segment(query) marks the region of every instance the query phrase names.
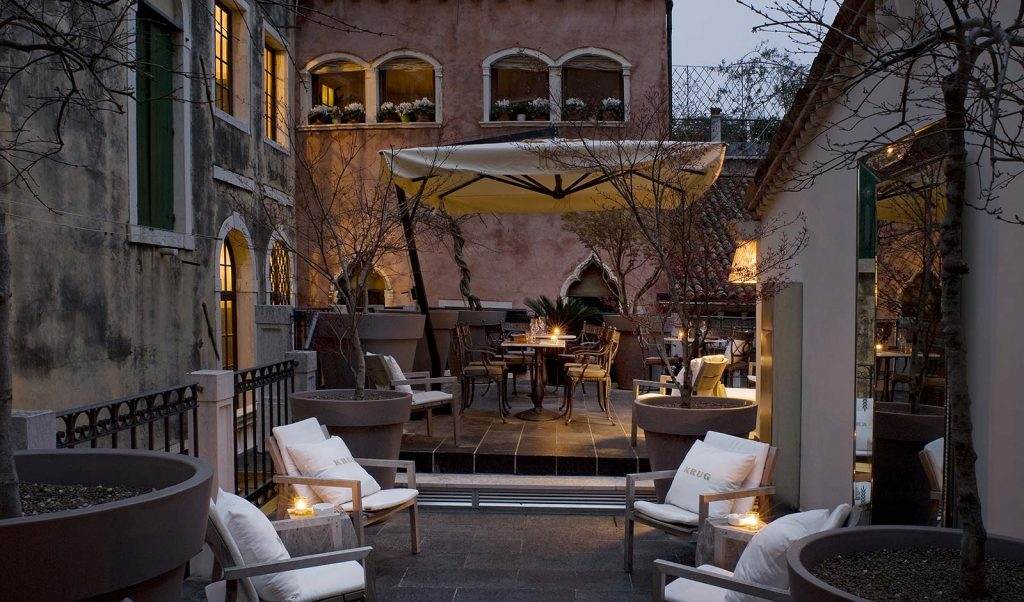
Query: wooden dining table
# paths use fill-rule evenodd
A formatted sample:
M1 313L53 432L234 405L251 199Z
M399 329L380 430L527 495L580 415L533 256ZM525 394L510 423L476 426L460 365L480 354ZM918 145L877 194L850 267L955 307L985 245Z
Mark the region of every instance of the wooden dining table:
M531 399L533 403L533 407L515 414L517 418L530 421L547 421L559 418L561 413L543 408L546 385L546 358L549 354L553 354L565 350L567 342L575 340L575 335L549 335L520 340L509 340L502 343L502 348L529 350L533 351L533 377L531 381Z

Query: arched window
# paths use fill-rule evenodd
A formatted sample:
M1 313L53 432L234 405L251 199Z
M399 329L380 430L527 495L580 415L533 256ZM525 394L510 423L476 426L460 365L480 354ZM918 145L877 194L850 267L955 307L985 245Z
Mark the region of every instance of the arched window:
M343 107L352 103L365 104L365 70L363 66L351 61L340 60L321 65L311 71L312 81L313 105L321 105Z
M380 272L375 269L369 275L367 283L367 305L378 305L382 306L386 304L386 295L387 285L386 281Z
M616 306L615 299L616 295L608 283L601 265L592 260L580 273L578 279L568 286L566 293L567 297L580 299L589 306L593 307L602 311L614 311Z
M230 241L226 236L222 243L219 263L220 277L221 349L222 369L231 370L237 369L237 328L238 324L237 315L237 277L235 265L235 255Z
M281 241L277 239L271 247L269 260L270 266L269 272L270 288L270 305L291 305L291 280L290 257L287 249Z
M529 118L546 120L550 118L550 109L547 104L550 98L549 71L548 65L536 57L526 54L515 54L499 59L490 65L490 91L492 103L490 117L491 121L515 120L518 114L524 114Z
M623 64L613 58L596 54L581 54L570 59L563 64L562 73L562 98L563 112L568 115L576 114L581 118L595 116L606 121L623 120L625 115L624 107L626 102L625 81L625 70Z
M385 61L377 67L378 87L378 98L383 111L379 111L378 120L383 121L393 120L391 110L397 110L396 117L404 121L424 121L431 122L436 120L436 94L434 66L422 59L414 57L397 57Z

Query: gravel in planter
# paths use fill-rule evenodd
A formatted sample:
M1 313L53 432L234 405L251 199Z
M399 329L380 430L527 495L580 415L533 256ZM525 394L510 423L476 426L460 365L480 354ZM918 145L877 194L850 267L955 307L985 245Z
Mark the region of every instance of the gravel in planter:
M21 483L19 487L23 515L28 516L90 507L96 505L118 501L154 491L154 489L99 485L64 485Z
M958 549L944 548L900 548L834 556L811 570L813 574L833 586L855 595L871 600L938 601L959 600L960 555ZM991 600L1024 600L1024 562L1002 560L989 558L986 565L986 576Z
M691 398L690 403L685 409L723 409L740 408L749 405L747 401L730 398L710 397L703 397ZM679 408L683 407L681 397L669 396L650 399L642 401L646 405L656 407L666 407Z

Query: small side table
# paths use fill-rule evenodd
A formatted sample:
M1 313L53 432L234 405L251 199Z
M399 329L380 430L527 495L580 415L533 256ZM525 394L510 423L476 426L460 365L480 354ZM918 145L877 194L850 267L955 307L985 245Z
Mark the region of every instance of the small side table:
M274 526L290 554L294 557L358 547L354 530L350 517L346 514L333 513L329 515L274 521Z
M710 564L730 571L734 570L739 557L751 539L764 525L756 529L729 525L726 518L708 518L699 531L695 560L696 567L705 564Z

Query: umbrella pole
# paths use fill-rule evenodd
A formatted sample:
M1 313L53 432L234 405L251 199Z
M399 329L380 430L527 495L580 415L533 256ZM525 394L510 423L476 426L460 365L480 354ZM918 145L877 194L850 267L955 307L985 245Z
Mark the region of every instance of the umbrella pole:
M415 239L415 235L412 217L409 212L405 191L400 187L396 185L396 192L403 228L416 294L416 301L419 309L425 318L425 336L431 367L431 376L436 377L441 376L443 372L435 335L432 325L429 310L429 304L422 275Z

